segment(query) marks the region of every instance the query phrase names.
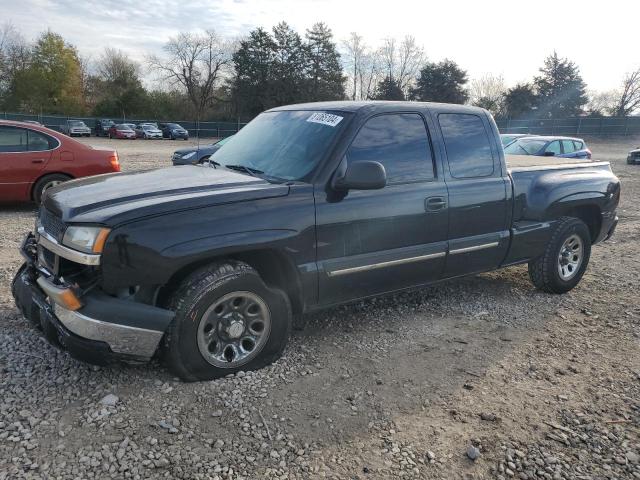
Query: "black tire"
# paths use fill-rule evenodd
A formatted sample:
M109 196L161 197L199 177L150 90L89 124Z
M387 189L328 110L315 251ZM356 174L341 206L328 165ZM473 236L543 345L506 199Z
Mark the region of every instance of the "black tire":
M214 263L193 273L183 281L171 296L168 307L176 312L176 316L169 328L163 343L163 356L170 369L184 381L210 380L240 371L256 370L270 364L282 355L290 334L292 323L292 314L288 297L283 291L266 286L257 272L252 267L242 262L230 260ZM205 312L220 299L234 292L249 292L263 300L267 307L270 317L270 327L263 344L254 357L241 365L224 368L214 365L205 359L198 345L198 329Z
M572 217L561 217L558 222L543 254L539 257L529 262L528 267L529 275L532 282L537 288L545 292L559 294L568 292L579 283L589 263L591 248L591 237L588 227L582 220ZM571 277L566 279L561 276L559 269L561 249L574 235L580 238L582 245L582 254L580 264L571 273Z
M53 174L49 175L46 175L39 179L35 184L33 188L32 197L33 199L38 205L41 204L43 194L46 189L59 183L67 181L72 178L68 176L63 174Z

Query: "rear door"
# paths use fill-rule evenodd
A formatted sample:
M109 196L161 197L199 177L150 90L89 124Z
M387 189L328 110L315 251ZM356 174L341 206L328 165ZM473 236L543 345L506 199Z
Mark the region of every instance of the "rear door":
M367 119L348 148L345 161L349 163L366 160L382 162L387 173L387 186L378 190L350 190L346 196L335 197L325 191L322 185L316 191L317 254L320 269L319 292L320 303L326 305L420 284L439 279L444 265L447 243L447 188L434 163L434 156L424 117L419 113L383 113Z
M29 199L32 185L37 179L51 157L52 150L57 144L57 140L36 131L24 128L11 126L0 126L0 201L23 201Z
M469 273L484 271L498 267L506 253L509 243L507 186L510 186L507 174L503 169L491 126L486 116L480 113L476 114L441 112L437 117L442 136L446 160L445 177L448 189L449 248L443 277L452 277Z
M563 153L562 156L566 158L577 158L578 156L575 146L574 142L571 140L563 140L561 141Z

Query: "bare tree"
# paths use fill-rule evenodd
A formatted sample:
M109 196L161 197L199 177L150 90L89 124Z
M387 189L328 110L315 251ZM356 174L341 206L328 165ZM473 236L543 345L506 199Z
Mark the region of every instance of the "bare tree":
M396 40L392 38L387 38L383 40L383 43L378 52L378 55L383 66L385 71L385 76L395 79L397 54L396 53Z
M140 76L140 65L136 62L132 60L122 51L112 48L107 47L99 58L96 67L96 72L101 80L108 82L120 82L124 79L138 79Z
M611 115L615 113L620 95L620 92L616 90L609 90L611 91L601 92L591 91L587 92L589 100L585 108L586 112L591 115L598 116Z
M349 38L342 42L344 52L343 57L348 74L349 80L351 87L350 97L354 100L359 99L359 92L363 91L359 87L359 80L362 76L362 71L364 67L365 59L367 52L367 47L363 41L363 37L352 31Z
M640 108L640 67L636 70L626 74L623 80L621 89L618 94L618 98L614 110L612 114L616 116L626 116L631 114L639 108Z
M481 77L473 80L472 79L469 91L469 100L472 105L479 106L488 110L494 115L499 115L503 113L504 107L504 97L507 89L503 77L499 75L486 74Z
M425 59L424 49L420 46L416 44L415 38L408 34L403 40L400 45L397 62L397 70L395 73L395 77L398 84L403 91L406 97L408 95L410 88L420 69Z
M177 37L171 38L164 48L167 57L163 58L154 55L148 58L148 64L151 70L159 74L162 80L169 82L172 87L179 86L184 89L199 117L206 108L212 105L216 99L216 91L222 81L229 72L232 61L232 48L230 43L222 39L213 31L209 30L203 35L188 33L181 33Z

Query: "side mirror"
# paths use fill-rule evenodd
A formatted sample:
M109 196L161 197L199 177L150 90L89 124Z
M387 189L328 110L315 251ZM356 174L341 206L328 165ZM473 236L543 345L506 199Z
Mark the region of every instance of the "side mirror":
M556 155L555 152L551 151L545 151L544 154L545 157L552 157Z
M343 191L352 190L367 190L380 189L385 187L387 181L385 168L381 163L374 161L358 161L348 165L344 173L339 170L334 178L332 185L335 190Z

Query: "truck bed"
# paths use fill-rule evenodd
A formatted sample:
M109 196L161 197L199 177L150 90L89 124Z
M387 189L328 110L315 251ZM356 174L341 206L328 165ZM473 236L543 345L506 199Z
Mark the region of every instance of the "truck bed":
M587 159L546 157L529 155L505 155L505 159L508 170L531 167L559 167L574 164L579 164L600 163L596 161Z

